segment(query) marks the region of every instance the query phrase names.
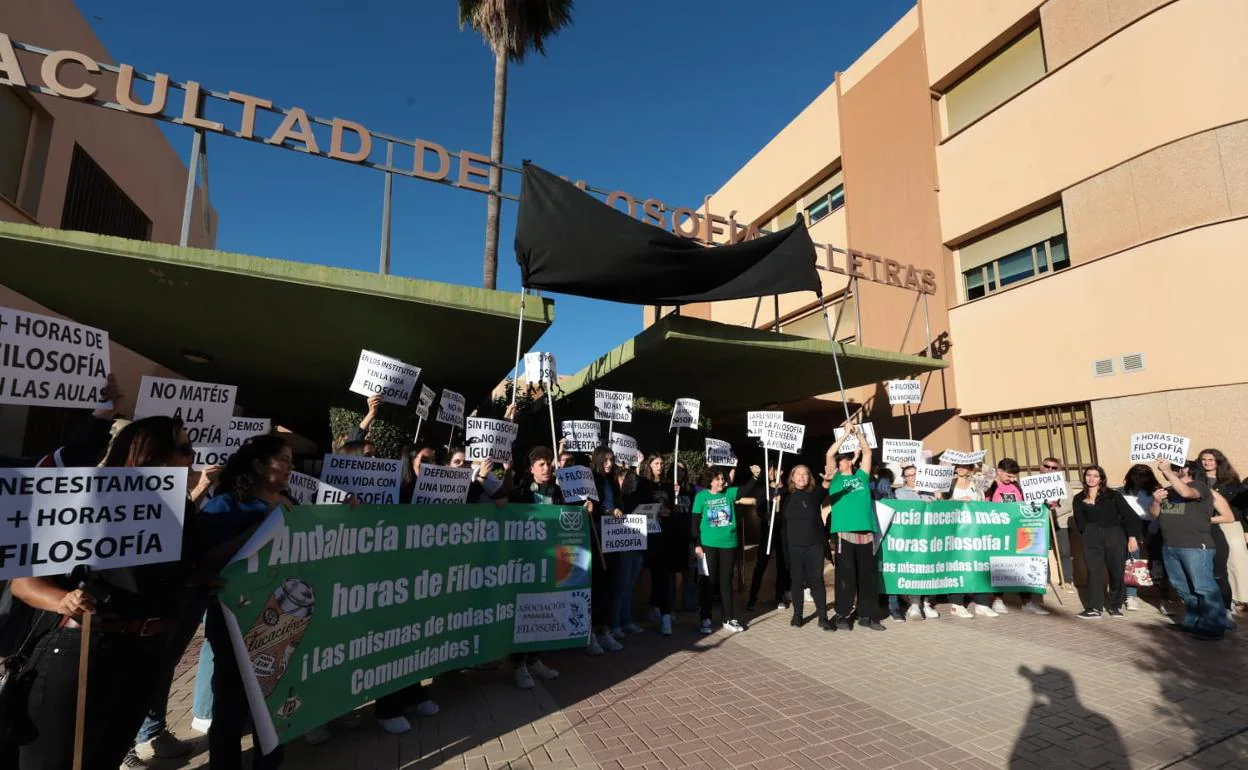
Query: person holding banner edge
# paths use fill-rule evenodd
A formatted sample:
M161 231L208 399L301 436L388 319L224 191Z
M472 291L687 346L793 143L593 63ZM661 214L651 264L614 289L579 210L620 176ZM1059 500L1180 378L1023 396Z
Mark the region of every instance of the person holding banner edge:
M872 451L859 423L848 420L842 425L847 429L827 452L836 463L835 472L830 464L825 471L831 507L829 530L835 538L836 579L836 626L852 631L851 615L857 598L857 618L859 626L878 631L886 630L876 617L879 612L879 567L874 545L877 526L870 491L870 477L860 466L871 467ZM858 439L858 451L853 453L841 452L841 448L851 435Z
M964 619L970 619L976 616L994 618L1000 615L992 607L995 598L989 593L982 594L955 594L948 596L951 606L950 611L953 616ZM975 466L966 464L955 465L955 478L947 499L966 502L984 501L984 497L976 485L974 477Z
M702 484L705 488L697 493L692 506L694 528L695 557L706 560L707 574L702 577L700 608L701 618L700 631L704 636L713 633L712 608L716 585L719 589L724 629L731 633L745 630L745 626L736 618L732 584L732 576L739 539L739 529L735 506L737 501L752 494L761 476L761 468L756 465L750 467L752 478L740 487L729 486L736 469L726 472L723 467L709 467L703 471Z

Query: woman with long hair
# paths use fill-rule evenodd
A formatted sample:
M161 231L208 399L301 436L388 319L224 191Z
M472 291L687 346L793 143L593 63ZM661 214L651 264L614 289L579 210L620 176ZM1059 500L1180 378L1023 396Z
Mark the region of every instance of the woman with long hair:
M666 476L663 458L657 454L650 454L642 461L633 502L640 505L656 503L659 507L657 518L658 530L649 532L647 543L647 558L649 562L652 588L651 597L659 615L660 631L663 635L670 635L672 631L672 606L674 574L682 569L685 562L685 553L674 548L684 546L684 541L676 536L672 488L670 479Z
M1155 555L1160 557L1160 547L1154 552L1152 536L1158 526L1150 514L1154 493L1160 487L1149 465L1137 464L1130 467L1124 477L1123 484L1117 491L1121 494L1128 505L1140 520L1145 549L1151 562ZM1138 597L1138 589L1134 586L1125 586L1126 600L1125 609L1129 611L1138 611L1142 604ZM1140 559L1140 551L1128 552L1128 557L1132 559ZM1164 605L1164 592L1161 599Z
M740 544L740 534L736 506L737 501L752 494L759 481L761 467L751 466L752 477L741 487L730 486L736 470L727 471L722 467L709 467L702 471L702 490L698 492L693 502L692 510L695 533L695 556L706 560L707 574L702 578L701 593L701 634L713 634L712 609L716 586L718 588L725 629L731 633L745 630L745 626L736 617L732 586L732 575L737 549Z
M586 652L591 655L601 655L605 651L617 652L623 649L611 626L615 613L615 585L620 580L619 569L620 554L602 554L600 539L594 536L593 541L595 551L592 555L591 570L591 628ZM600 533L602 517L622 516L621 508L623 501L615 471L614 453L607 447L598 447L592 452L590 462L598 495L598 502L590 504L589 521L594 533Z
M1248 599L1248 546L1245 542L1243 519L1244 512L1232 507L1236 520L1212 525L1216 548L1214 574L1224 601L1228 610L1243 609ZM1199 453L1197 458L1207 484L1229 502L1236 499L1244 490L1240 477L1225 455L1217 448L1205 448ZM1233 614L1227 617L1229 622L1234 623Z
M784 542L772 544L787 549L789 562L793 605L792 626L799 627L805 624L804 607L804 589L808 589L812 595L819 627L826 631L835 631L836 627L827 616L826 584L823 576L827 521L831 508L823 509L823 503L828 499L828 491L817 483L808 466L799 464L790 470L787 487L780 501L780 513L784 520Z
M1085 468L1083 472L1084 487L1073 499L1073 521L1081 535L1088 575L1087 598L1084 611L1076 616L1082 619L1099 619L1106 610L1111 617L1123 617L1122 606L1125 597L1123 577L1127 552L1138 552L1141 529L1140 520L1121 494L1108 487L1108 479L1102 467L1093 465ZM1108 602L1106 598L1106 574L1109 580Z
M954 594L949 596L951 606L949 611L953 616L965 619L969 619L976 616L992 618L998 617L999 613L992 608L994 597L989 592L980 594ZM952 501L977 502L986 499L976 483L974 465L955 465L955 477L949 493L943 497Z

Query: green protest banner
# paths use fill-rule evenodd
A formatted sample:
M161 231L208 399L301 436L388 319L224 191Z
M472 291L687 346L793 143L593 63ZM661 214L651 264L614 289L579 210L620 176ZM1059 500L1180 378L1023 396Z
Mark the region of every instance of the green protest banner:
M229 582L220 595L262 747L267 751L367 702L437 674L504 658L510 653L584 646L590 629L590 522L581 508L546 505L456 505L388 506L303 506L274 513L223 576Z
M1049 536L1049 518L1046 506L1023 503L885 500L877 502L877 515L885 532L881 545L881 574L886 594L919 595L1003 592L1044 593L1047 579Z

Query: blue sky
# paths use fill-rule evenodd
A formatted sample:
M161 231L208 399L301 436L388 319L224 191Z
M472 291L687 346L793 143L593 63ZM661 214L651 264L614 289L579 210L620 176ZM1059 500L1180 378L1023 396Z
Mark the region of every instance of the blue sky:
M912 5L912 0L797 0L771 4L742 0L580 0L572 26L548 44L546 58L536 56L510 71L505 160L517 166L523 158L594 186L694 207L719 187ZM221 91L241 91L322 117L344 117L381 132L489 154L493 59L475 32L458 29L452 0L307 0L293 5L222 0L208 4L162 0L78 0L78 4L115 59ZM226 250L374 271L378 262L383 177L379 172L223 137L209 137L211 198L220 216L218 246ZM398 275L480 286L486 199L481 194L399 177L394 185L392 272ZM572 373L641 329L640 307L556 295L556 322L538 346L556 354L561 372ZM504 201L498 288L517 291L520 283L512 245L516 204ZM167 133L185 160L192 136L186 129L167 125Z

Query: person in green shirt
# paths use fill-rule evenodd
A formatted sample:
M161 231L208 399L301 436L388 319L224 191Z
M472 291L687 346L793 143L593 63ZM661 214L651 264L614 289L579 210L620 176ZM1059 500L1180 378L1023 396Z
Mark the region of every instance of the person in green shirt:
M847 429L828 451L828 459L835 461L835 473L830 461L824 475L831 503L829 528L835 539L835 595L836 626L852 631L850 617L857 598L857 619L860 626L881 631L886 629L879 621L879 568L874 544L876 523L869 476L863 467L871 467L872 452L858 422L848 421L844 425ZM858 447L855 452L843 452L842 448L851 436L857 439Z
M701 484L704 488L695 497L692 509L695 533L695 556L706 563L706 574L701 577L701 634L708 635L712 633L712 607L716 585L719 589L725 630L732 633L746 629L736 617L731 580L738 544L739 530L735 507L737 500L752 495L761 473L760 466L751 466L752 478L741 487L730 486L736 470L727 471L722 467L709 467L703 471Z

